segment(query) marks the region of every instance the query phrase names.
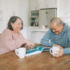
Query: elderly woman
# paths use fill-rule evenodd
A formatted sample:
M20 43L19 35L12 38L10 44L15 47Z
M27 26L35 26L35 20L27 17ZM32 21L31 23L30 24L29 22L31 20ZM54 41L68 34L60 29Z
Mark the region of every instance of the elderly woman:
M19 31L23 28L23 23L21 19L22 18L20 18L16 16L12 16L9 21L8 24L8 25L7 29L4 30L1 36L0 47L0 55L11 51L17 49L15 48L20 48L21 46L25 44L28 48L33 48L34 46L34 44L29 41L25 39Z

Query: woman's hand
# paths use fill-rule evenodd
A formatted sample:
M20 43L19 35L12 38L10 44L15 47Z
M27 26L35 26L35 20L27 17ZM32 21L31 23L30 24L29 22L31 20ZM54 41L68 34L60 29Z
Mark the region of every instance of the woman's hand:
M29 48L34 48L35 45L30 41L27 40L27 42L25 46Z

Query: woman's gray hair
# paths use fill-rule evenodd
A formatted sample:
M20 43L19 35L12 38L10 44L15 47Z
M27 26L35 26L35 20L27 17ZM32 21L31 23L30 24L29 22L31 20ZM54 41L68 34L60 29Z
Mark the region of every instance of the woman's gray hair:
M13 16L9 19L7 28L11 30L13 30L13 28L11 24L12 21L13 25L15 23L17 19L20 19L22 23L21 22L22 26L21 29L23 29L23 22L20 17L16 16Z

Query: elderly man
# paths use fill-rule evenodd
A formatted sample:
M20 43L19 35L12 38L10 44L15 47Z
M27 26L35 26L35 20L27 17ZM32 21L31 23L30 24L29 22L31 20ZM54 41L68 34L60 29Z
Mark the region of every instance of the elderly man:
M57 17L53 18L50 22L50 29L48 31L41 40L41 44L44 45L53 47L54 46L60 47L60 50L58 52L60 53L55 54L55 57L58 57L63 55L64 54L69 54L70 52L70 27L68 26L64 23L62 23L62 20L60 18ZM50 43L49 41L50 39Z

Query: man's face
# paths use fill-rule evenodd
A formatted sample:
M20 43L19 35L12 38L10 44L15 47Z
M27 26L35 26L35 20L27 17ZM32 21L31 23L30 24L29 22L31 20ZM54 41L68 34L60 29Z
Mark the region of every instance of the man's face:
M52 31L56 34L57 34L61 33L63 28L63 24L58 25L55 23L50 23L50 27Z

